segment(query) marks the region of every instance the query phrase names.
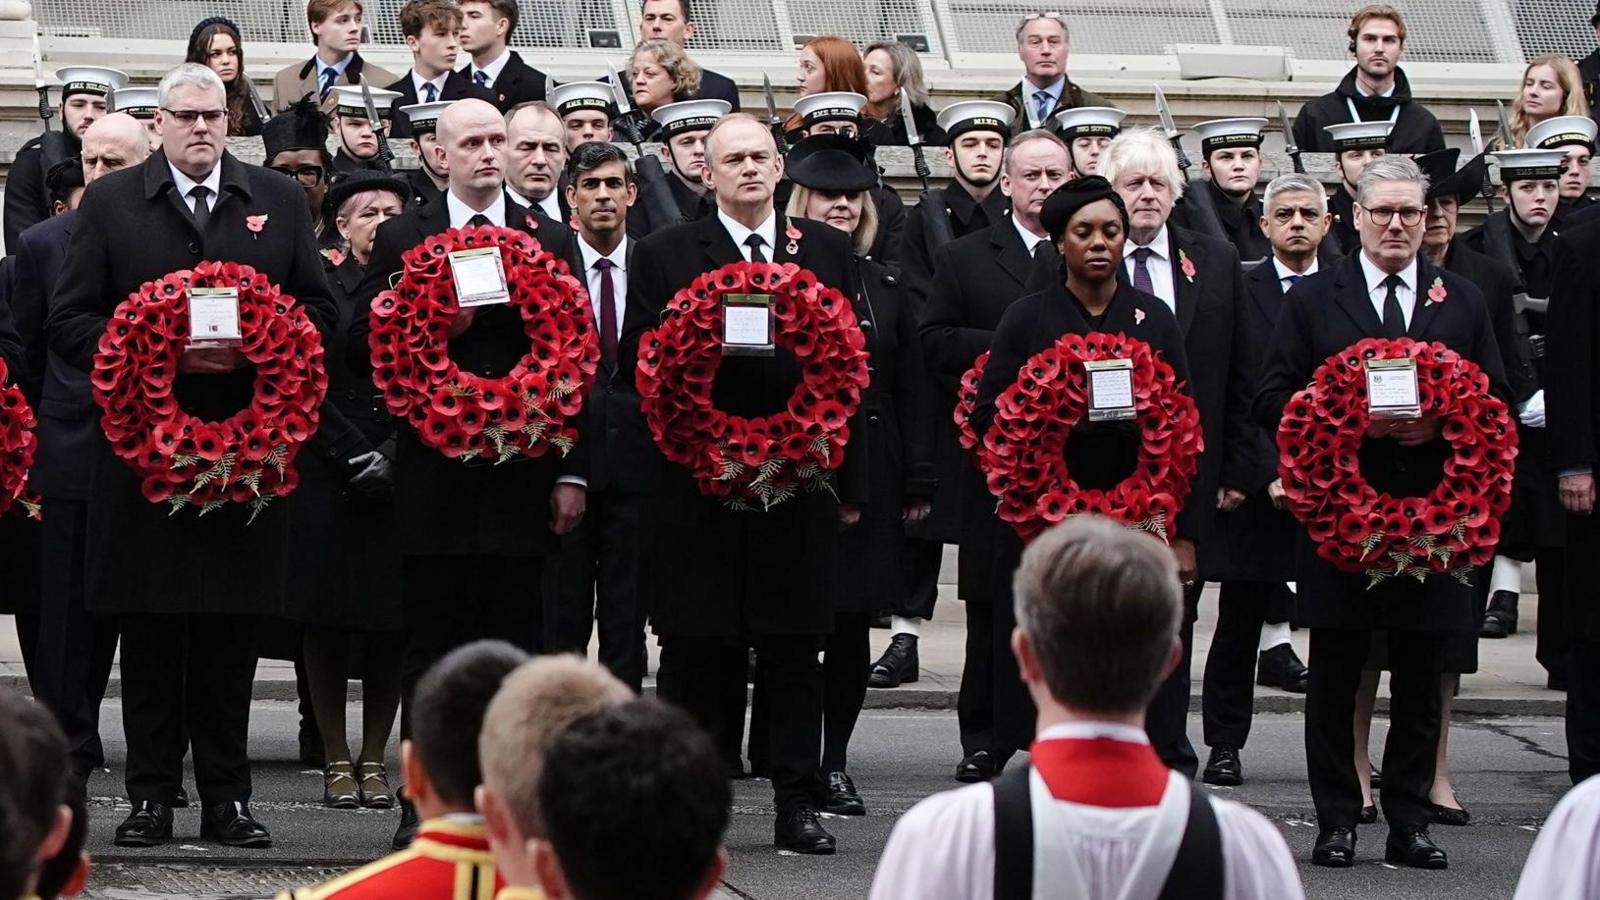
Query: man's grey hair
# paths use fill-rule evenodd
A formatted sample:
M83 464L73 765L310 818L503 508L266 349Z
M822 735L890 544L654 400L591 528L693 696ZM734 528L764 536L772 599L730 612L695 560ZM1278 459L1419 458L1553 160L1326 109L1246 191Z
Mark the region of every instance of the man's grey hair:
M1380 182L1408 182L1416 184L1421 195L1425 198L1428 187L1428 179L1417 164L1409 157L1396 154L1390 154L1376 159L1365 168L1357 184L1357 202L1364 207L1368 206L1371 193Z
M1265 214L1270 216L1274 199L1277 195L1291 193L1307 193L1315 196L1319 215L1328 212L1327 194L1322 184L1310 175L1299 173L1289 173L1277 177L1270 181L1265 190L1262 207Z
M1063 153L1067 155L1070 163L1070 150L1065 142L1055 133L1044 128L1037 128L1022 132L1011 140L1004 150L1002 165L1004 171L1009 172L1013 157L1017 149L1027 144L1040 141L1044 141L1053 144L1061 149Z
M1022 34L1027 25L1041 18L1053 21L1061 28L1064 42L1070 43L1070 30L1064 14L1041 11L1019 20L1015 30L1015 39L1020 47L1022 39Z
M1123 130L1109 142L1101 156L1099 174L1114 185L1121 172L1128 171L1160 175L1171 184L1174 201L1182 197L1186 185L1174 151L1164 134L1152 127L1138 127Z
M158 107L167 108L171 92L180 87L196 87L217 92L225 97L226 89L220 77L211 69L201 64L185 62L170 71L161 80L158 87Z

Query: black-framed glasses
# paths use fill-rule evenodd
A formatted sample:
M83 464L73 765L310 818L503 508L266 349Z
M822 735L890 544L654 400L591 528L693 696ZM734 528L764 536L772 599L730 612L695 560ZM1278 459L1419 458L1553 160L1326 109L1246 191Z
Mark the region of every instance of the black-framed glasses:
M161 107L164 112L173 117L176 122L185 127L194 125L197 120L202 120L208 125L214 125L222 121L227 115L227 109L191 110L179 110Z
M269 166L272 170L294 179L306 187L314 187L322 182L326 174L324 168L318 165L307 165L294 168L274 165L276 166Z
M1397 214L1405 227L1413 227L1421 223L1426 214L1426 209L1417 207L1404 207L1400 208L1388 207L1373 208L1361 206L1378 226L1388 226Z

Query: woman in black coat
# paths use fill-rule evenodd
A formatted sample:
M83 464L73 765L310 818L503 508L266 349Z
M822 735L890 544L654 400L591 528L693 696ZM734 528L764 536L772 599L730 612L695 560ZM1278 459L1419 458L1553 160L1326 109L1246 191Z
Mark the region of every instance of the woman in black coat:
M324 343L329 385L318 432L296 464L302 483L291 499L291 541L287 617L304 624L304 661L313 706L326 755L324 804L334 808L389 808L395 804L383 764L400 697L400 654L396 637L401 626L400 559L393 531L394 513L391 470L394 425L371 381L345 364L352 325L367 312L354 299L380 223L401 213L409 190L403 181L374 171L356 171L330 188L327 200L343 243L323 251L327 278L340 312ZM354 763L346 739L346 683L351 674L360 674L363 682L363 747ZM352 638L358 639L364 666L353 665Z
M1100 176L1090 176L1063 184L1046 202L1041 217L1061 258L1059 273L1044 289L1023 296L1006 309L995 332L972 416L975 434L984 435L995 418L997 400L1032 356L1050 347L1065 334L1120 333L1148 344L1172 369L1181 389L1188 394L1190 379L1182 333L1170 308L1163 301L1118 281L1128 230L1128 214L1119 194ZM994 707L1000 745L1025 748L1031 741L1036 714L1009 647L1015 623L1011 579L1025 546L1016 531L1008 525L995 530L991 566L994 657ZM1067 442L1063 455L1074 480L1085 489L1113 487L1135 468L1139 446L1139 426L1133 421L1078 424Z
M840 571L846 574L836 589L834 628L824 652L824 736L822 766L829 792L825 810L836 814L865 815L865 807L846 771L848 746L865 698L870 657L870 619L879 611L897 606L905 599L901 556L905 542L905 524L926 518L934 488L930 421L918 413L921 365L914 321L897 275L864 254L874 241L878 223L868 191L876 182L864 165L866 144L841 135L820 135L801 142L790 153L789 175L796 184L787 208L788 216L821 221L852 235L858 288L853 307L867 342L870 382L861 399L867 431L853 437L868 453L868 497L860 521L840 535Z

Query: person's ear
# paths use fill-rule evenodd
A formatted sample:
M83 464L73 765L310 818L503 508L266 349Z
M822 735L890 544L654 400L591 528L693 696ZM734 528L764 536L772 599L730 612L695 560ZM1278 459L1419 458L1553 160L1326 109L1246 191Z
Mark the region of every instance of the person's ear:
M566 202L569 208L576 208L576 191L575 186L570 183L565 186L564 193Z
M526 841L525 852L533 862L533 869L540 887L548 900L563 900L571 895L552 844L545 839L533 838Z
M636 182L630 182L626 185L625 192L625 201L626 207L630 208L637 202L638 190L638 186Z
M501 844L507 844L515 841L514 829L498 794L485 785L480 784L475 788L474 795L475 807L484 820L485 826L491 841Z
M1026 635L1020 627L1015 627L1012 632L1010 641L1013 654L1017 662L1020 676L1026 682L1035 682L1040 680L1038 664L1034 649Z
M1163 667L1162 677L1160 681L1164 683L1169 676L1178 668L1182 661L1183 655L1183 645L1180 637L1174 636L1168 658Z
M422 764L414 743L410 739L401 741L400 752L402 773L408 796L414 802L429 792L431 788L428 776Z
M58 807L49 829L39 846L36 855L37 861L42 862L53 858L58 855L68 839L72 823L72 808L64 804Z

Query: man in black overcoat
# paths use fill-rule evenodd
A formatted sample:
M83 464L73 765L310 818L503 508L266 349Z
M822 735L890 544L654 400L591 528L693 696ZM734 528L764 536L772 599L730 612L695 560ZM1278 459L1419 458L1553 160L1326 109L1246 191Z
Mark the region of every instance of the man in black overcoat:
M1313 864L1334 867L1352 866L1362 797L1354 760L1353 718L1357 691L1375 630L1387 630L1392 700L1380 801L1390 828L1385 857L1390 862L1427 869L1444 869L1448 859L1427 834L1433 815L1430 797L1440 730L1441 652L1447 637L1476 629L1474 588L1447 575L1429 575L1423 582L1400 576L1370 586L1367 574L1343 572L1320 558L1302 530L1296 551L1297 621L1310 628L1312 670L1306 704L1306 751L1310 784L1320 829L1312 857ZM1357 214L1363 250L1290 289L1262 368L1253 413L1261 427L1276 430L1289 397L1307 385L1315 369L1331 356L1366 338L1398 337L1440 342L1482 368L1496 394L1505 398L1508 388L1482 292L1467 279L1440 269L1418 255L1426 214L1423 175L1412 160L1393 156L1371 164L1360 180ZM1362 472L1377 489L1399 496L1422 496L1435 487L1449 448L1440 438L1440 421L1429 417L1412 420L1379 420L1369 428L1362 452ZM1443 302L1432 296L1435 282L1443 289Z
M955 175L949 184L923 191L918 203L907 210L901 248L901 273L911 316L920 318L935 277L934 258L945 246L958 239L1003 222L1009 210L1009 198L999 185L1013 110L998 101L965 101L948 106L939 115L939 126L946 137L945 156ZM921 620L931 617L938 594L938 581L945 544L960 543L961 475L969 463L952 418L960 375L931 375L920 396L933 422L933 453L938 484L929 518L908 527L905 556L906 605L894 611L890 645L874 664L869 677L871 687L888 688L919 678L918 633Z
M697 29L690 0L641 0L639 11L640 19L640 40L657 39L669 40L685 48ZM692 98L722 100L728 103L731 111L740 111L741 103L738 89L733 81L721 73L702 67L701 85Z
M527 64L518 53L508 47L519 21L519 8L516 0L468 0L462 4L463 24L460 35L461 47L470 57L470 62L459 71L474 84L491 92L494 105L503 113L522 103L545 100L549 78L541 71Z
M1203 581L1215 577L1212 555L1205 547L1212 540L1217 510L1230 511L1243 502L1252 479L1253 437L1248 425L1249 392L1253 383L1247 355L1240 350L1249 301L1238 252L1232 244L1173 225L1168 220L1180 189L1181 175L1173 149L1158 132L1148 129L1124 130L1108 145L1100 161L1101 171L1124 199L1132 222L1121 274L1132 286L1161 298L1175 314L1184 337L1192 391L1199 409L1205 447L1172 543L1186 587L1187 612L1182 630L1185 658L1158 691L1145 720L1155 750L1166 764L1192 776L1198 769L1198 759L1186 733L1193 621Z
M409 734L409 711L416 683L432 664L458 646L483 638L502 639L530 652L541 648L543 631L540 595L543 559L557 550L557 537L573 530L585 507L585 416L574 421L581 437L565 457L554 448L539 458L504 462L453 460L422 443L412 427L398 428L394 482L403 565L404 648L402 652L402 734ZM399 280L403 270L402 253L449 229L489 225L521 229L560 256L572 237L565 227L511 200L504 190L506 128L501 115L486 101L470 99L453 103L438 119L434 161L451 174L442 201L414 209L379 226L370 264L356 294L363 306ZM529 350L519 311L507 304L463 309L450 326L450 356L459 366L485 377L502 377ZM359 370L369 369L368 322L359 319L350 332L350 363ZM415 820L408 817L401 829L414 830Z
M401 95L392 101L392 109L410 105L473 98L495 103L495 94L473 80L467 72L470 66L461 70L455 69L464 17L460 6L450 0L408 0L398 11L401 29L413 57L413 67L397 80L382 86ZM392 116L396 126L393 137L410 137L404 117Z
M183 757L191 746L202 813L201 836L237 846L265 847L271 838L248 810L251 788L247 746L257 616L279 610L285 585L287 521L283 504L271 505L250 523L251 509L233 505L200 518L191 510L170 511L143 498L138 476L101 441L88 508L85 590L91 613L121 616L123 714L128 744L127 789L133 809L115 836L121 846L152 846L172 839L171 802L182 786ZM104 176L85 193L68 249L72 265L65 269L46 320L51 350L68 363L88 371L112 310L143 283L206 260L234 261L261 271L302 305L314 323L325 329L335 318L303 192L291 178L240 162L225 152L226 106L223 86L214 71L185 63L162 79L158 120L163 148L140 166ZM187 410L205 418L225 418L250 400L255 378L236 350L186 350L179 362L175 392ZM247 228L246 217L265 226Z
M1334 91L1306 102L1297 115L1292 129L1298 149L1308 152L1333 152L1335 148L1324 127L1343 123L1377 121L1393 123L1392 152L1414 154L1445 148L1442 130L1435 116L1412 96L1409 80L1398 65L1407 37L1406 26L1399 12L1390 6L1365 6L1354 15L1347 31L1349 52L1355 57L1355 66L1346 74Z
M648 547L643 578L653 586L652 622L663 647L657 686L662 697L688 709L719 738L732 732L724 699L736 684L741 706L749 646L754 645L773 714L767 720L768 763L777 807L775 844L802 853L833 853L835 840L821 827L816 813L823 681L817 654L833 624L833 593L837 588L838 530L857 522L866 492L865 422L858 421L836 479L837 500L825 492L806 492L763 512L732 510L720 499L701 495L686 469L657 460L659 480L645 529ZM797 264L850 297L855 289L848 236L821 223L787 217L775 211L771 197L783 168L768 128L752 116L734 113L718 122L707 137L708 179L719 203L716 214L652 234L635 246L618 365L622 371L635 371L641 334L659 324L667 302L700 275L725 265L756 260ZM717 366L713 401L728 414L759 417L784 408L799 378L793 355L779 347L772 356L727 356Z
M1049 245L1048 234L1039 219L1046 197L1069 177L1070 165L1067 146L1051 132L1036 128L1013 139L1005 157L1000 189L1011 199L1012 214L987 228L949 243L933 255L935 277L918 317L925 366L931 375L953 386L988 348L1005 309L1026 293L1037 247ZM998 698L1023 690L1002 636L994 633L995 604L1011 573L998 570L993 554L996 530L1004 527L995 514L995 501L970 455L960 470L959 571L958 595L967 605L966 653L957 711L963 755L954 775L959 781L981 781L999 773L1012 753L1031 742L1032 720L1014 729L1009 741L997 731Z

